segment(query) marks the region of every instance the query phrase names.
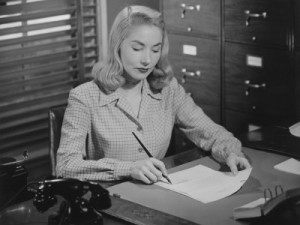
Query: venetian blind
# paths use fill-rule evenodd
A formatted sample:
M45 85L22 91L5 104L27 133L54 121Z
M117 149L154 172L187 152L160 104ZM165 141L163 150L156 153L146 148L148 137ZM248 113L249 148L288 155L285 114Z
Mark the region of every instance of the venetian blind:
M66 103L69 92L73 85L89 74L94 63L98 60L99 50L97 34L97 0L0 0L0 154L6 154L13 151L22 151L37 143L48 143L48 127L47 112L50 107Z

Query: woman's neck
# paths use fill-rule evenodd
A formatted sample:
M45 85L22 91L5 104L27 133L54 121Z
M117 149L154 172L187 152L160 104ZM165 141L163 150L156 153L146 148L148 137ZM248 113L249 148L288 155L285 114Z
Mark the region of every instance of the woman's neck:
M120 87L121 92L125 94L126 95L134 95L138 96L141 95L141 91L143 83L144 82L140 81L135 83L130 83L126 82L122 87Z
M124 96L131 107L134 114L137 118L139 117L139 113L141 104L142 96L142 88L143 82L141 81L135 84L136 85L128 84L128 83L124 85L119 89L122 95Z

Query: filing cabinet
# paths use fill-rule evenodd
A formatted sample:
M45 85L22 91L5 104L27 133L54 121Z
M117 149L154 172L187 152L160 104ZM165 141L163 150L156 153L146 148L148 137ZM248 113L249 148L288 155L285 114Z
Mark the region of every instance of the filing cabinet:
M300 120L300 1L296 0L162 0L161 7L169 36L170 44L169 58L174 70L175 75L186 90L202 108L215 122L219 123L235 134L246 132L254 128L287 120Z
M163 9L164 19L167 26L170 31L185 33L188 35L192 34L199 34L205 36L219 36L220 30L220 0L163 0Z
M220 34L220 0L189 0L185 1L179 0L166 0L162 2L162 9L169 37L170 46L169 57L174 73L178 80L192 97L197 104L216 122L220 123Z
M179 81L185 88L187 92L191 94L194 100L201 105L211 105L218 106L220 103L220 86L219 66L212 67L211 65L220 65L219 48L213 40L197 38L181 35L169 35L170 43L170 55L169 59L171 60L174 72ZM193 46L197 49L197 53L193 54L183 54L185 46Z
M289 33L291 29L291 17L289 12L291 8L289 0L224 0L224 4L225 41L231 41L239 43L270 46L288 46L289 38Z
M292 82L293 72L292 66L293 56L292 50L293 46L292 36L293 30L293 24L292 1L288 0L224 0L224 41L222 46L224 51L223 68L224 105L223 112L223 119L225 127L236 134L248 131L256 127L260 127L269 124L273 124L293 116L293 95L291 90L293 90Z
M220 67L221 59L220 50L221 52L220 37L220 6L221 8L220 0L162 0L161 6L168 33L170 45L169 52L169 59L174 71L174 74L180 83L207 115L217 123L221 123L221 90ZM176 148L180 150L185 149L189 149L192 145L179 131L175 131Z
M261 116L265 114L269 116L274 115L282 115L285 113L288 106L289 92L288 88L289 80L289 76L284 75L290 73L289 54L287 51L260 48L252 46L241 46L231 43L225 43L225 108L228 109L242 111L248 113L259 113ZM255 58L256 56L258 62L251 62L251 57Z

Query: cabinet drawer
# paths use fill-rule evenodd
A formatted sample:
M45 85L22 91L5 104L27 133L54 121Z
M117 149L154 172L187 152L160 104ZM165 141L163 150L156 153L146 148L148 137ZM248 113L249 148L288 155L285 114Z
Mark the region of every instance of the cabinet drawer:
M220 102L220 62L219 43L216 41L205 39L200 39L178 35L169 35L170 47L169 56L170 62L174 70L174 74L185 88L187 92L191 93L194 100L199 104L210 104L219 106Z
M211 119L216 123L220 124L221 122L221 110L220 106L206 105L201 105L201 107L205 114L209 116L210 118Z
M225 0L225 40L230 41L234 41L248 43L275 45L279 45L288 46L289 21L290 22L289 1L285 0L238 0L240 1L232 0Z
M258 114L251 114L243 112L230 110L225 110L225 121L224 125L228 130L236 135L243 133L249 132L254 127L258 127L266 126L272 124L273 124L278 121L276 118L262 116Z
M282 50L266 49L227 43L225 46L225 107L228 109L240 110L250 112L252 111L262 113L268 116L271 115L283 115L288 112L287 107L289 106L288 99L288 81L290 73L289 55L288 52Z
M220 32L220 0L164 0L163 3L164 15L164 19L167 26L169 30L198 34L218 36Z

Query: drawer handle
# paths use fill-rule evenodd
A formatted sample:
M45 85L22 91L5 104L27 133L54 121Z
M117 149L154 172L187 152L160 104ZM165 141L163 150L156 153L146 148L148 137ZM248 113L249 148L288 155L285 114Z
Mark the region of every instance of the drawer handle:
M251 13L250 10L245 10L245 14L247 15L246 24L246 26L249 26L250 24L250 19L253 18L263 18L263 19L267 17L267 12L257 13Z
M248 80L244 80L246 81L244 82L247 86L247 89L245 93L246 96L249 96L250 92L250 88L256 89L265 88L266 88L266 83L256 84L252 83Z
M181 18L185 18L185 15L187 10L192 11L196 10L197 11L199 12L201 8L201 6L199 5L192 6L190 5L186 5L185 3L181 3L183 4L180 4L181 10Z
M201 74L201 71L199 70L194 71L196 72L188 71L187 72L186 68L182 68L181 72L185 75L188 76L199 76L200 78Z
M187 76L193 77L195 76L200 77L201 75L201 71L199 70L194 71L196 72L191 71L187 71L187 70L186 68L182 68L181 71L183 74L182 81L181 79L182 83L185 83L185 80Z

